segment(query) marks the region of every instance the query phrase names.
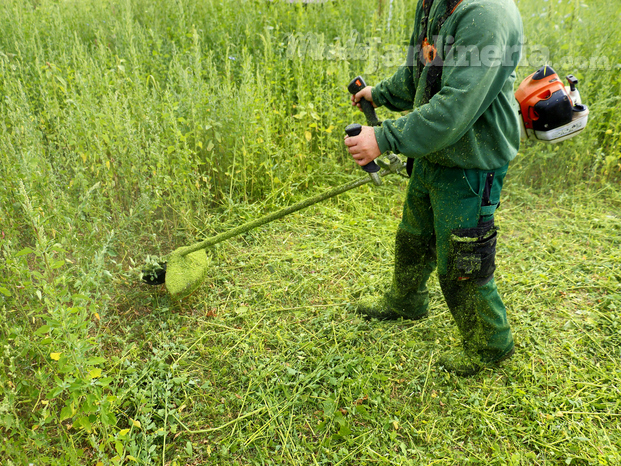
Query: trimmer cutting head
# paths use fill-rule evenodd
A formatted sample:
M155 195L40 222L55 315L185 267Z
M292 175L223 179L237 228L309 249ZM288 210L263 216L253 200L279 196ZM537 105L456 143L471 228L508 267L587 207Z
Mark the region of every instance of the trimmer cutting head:
M152 265L142 270L142 281L147 284L152 286L164 284L165 280L167 266L168 265L164 262L156 264L155 266Z
M170 254L165 258L166 262L154 263L150 264L148 268L142 271L142 281L149 285L160 285L165 283L168 291L173 298L177 300L181 299L189 295L197 289L201 284L207 272L210 262L206 250L199 250L195 252L184 255L181 253L187 248L180 248Z
M201 250L185 255L181 255L177 250L168 256L168 260L165 275L165 281L166 287L171 296L176 300L181 299L191 294L201 285L208 270L209 264L209 259L205 250Z

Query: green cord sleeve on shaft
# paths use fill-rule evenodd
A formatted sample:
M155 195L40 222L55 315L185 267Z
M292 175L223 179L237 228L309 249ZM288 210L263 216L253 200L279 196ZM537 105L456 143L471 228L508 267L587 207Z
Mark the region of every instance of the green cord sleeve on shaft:
M199 250L205 249L235 236L237 236L260 226L281 218L290 214L348 191L372 181L370 177L365 177L356 181L348 183L326 192L304 200L295 204L232 229L187 247L182 247L171 253L185 256Z

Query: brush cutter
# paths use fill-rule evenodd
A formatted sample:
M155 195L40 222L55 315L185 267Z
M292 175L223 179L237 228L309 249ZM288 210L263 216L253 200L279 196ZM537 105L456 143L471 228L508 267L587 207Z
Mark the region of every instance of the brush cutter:
M179 248L164 257L156 264L143 271L142 276L143 281L150 285L159 285L165 283L168 291L174 299L180 299L189 295L199 287L208 271L209 261L206 250L219 243L318 203L368 183L372 182L378 186L382 184L382 177L392 174L397 174L408 177L402 172L406 165L394 154L388 154L385 160L378 159L361 168L370 175L307 199L285 208L199 242L193 245ZM369 125L380 125L371 102L364 100L360 102ZM351 93L355 93L367 85L361 77L357 77L350 84L348 88ZM352 124L345 128L345 132L350 136L357 136L361 130L361 124Z

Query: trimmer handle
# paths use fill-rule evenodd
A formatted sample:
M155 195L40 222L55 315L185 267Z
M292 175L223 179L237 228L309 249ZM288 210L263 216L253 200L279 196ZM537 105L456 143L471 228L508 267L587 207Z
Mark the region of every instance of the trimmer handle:
M380 122L376 114L375 109L370 101L364 99L360 99L360 104L369 126L379 126ZM348 91L353 95L357 93L366 87L366 84L364 80L361 76L358 76L352 80L348 86Z
M380 167L373 161L361 167L363 170L368 173L373 181L373 183L379 186L382 184L381 179L379 175ZM361 131L362 125L356 123L348 125L345 129L346 134L351 137L359 135Z

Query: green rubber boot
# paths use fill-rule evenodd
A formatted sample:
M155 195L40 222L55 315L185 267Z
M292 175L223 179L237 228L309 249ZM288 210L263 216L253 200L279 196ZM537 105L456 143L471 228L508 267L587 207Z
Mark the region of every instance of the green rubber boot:
M514 351L514 343L506 315L506 310L499 295L493 278L484 285L478 285L474 280L458 281L440 276L440 282L444 296L461 334L463 342L463 351L456 353L448 353L440 357L438 363L446 370L464 376L472 375L478 372L484 367L493 366L513 355Z
M485 362L483 361L475 355L468 355L463 350L458 351L448 352L441 355L438 360L438 365L448 372L451 372L462 377L468 377L476 374L486 367L494 367L501 362L512 357L515 351L513 346L508 353L500 358L499 360L492 362Z
M435 237L421 237L412 234L403 229L399 228L396 235L395 244L395 265L392 285L389 291L380 297L365 297L358 302L358 312L368 318L374 318L380 320L395 320L401 318L413 320L424 318L428 315L429 295L426 284L429 277L435 266Z

